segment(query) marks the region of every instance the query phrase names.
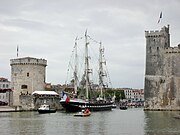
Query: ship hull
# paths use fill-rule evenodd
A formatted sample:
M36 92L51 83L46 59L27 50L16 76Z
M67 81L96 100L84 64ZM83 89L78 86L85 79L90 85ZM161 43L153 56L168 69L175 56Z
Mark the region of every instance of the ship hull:
M37 111L41 114L50 113L56 113L56 109L52 109L50 110L39 110Z
M78 112L85 108L87 108L91 111L107 111L112 110L112 104L114 104L110 102L106 103L94 103L86 102L70 101L68 102L64 101L60 101L60 103L64 109L65 110L68 112Z

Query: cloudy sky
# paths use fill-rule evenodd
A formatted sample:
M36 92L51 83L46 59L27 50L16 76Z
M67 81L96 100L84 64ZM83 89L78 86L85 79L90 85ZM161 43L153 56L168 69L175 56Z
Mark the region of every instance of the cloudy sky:
M171 46L177 46L180 42L180 0L27 0L29 1L21 0L0 0L0 76L10 79L10 59L16 58L16 49L19 44L19 57L26 57L45 58L48 62L47 70L46 72L47 76L46 81L55 84L62 84L66 81L67 68L72 49L73 49L74 41L75 37L84 35L85 30L88 29L88 33L97 40L101 41L105 47L105 54L106 56L108 69L113 87L119 87L142 88L144 87L145 57L145 41L144 30L158 30L165 25L170 24ZM162 10L163 16L161 23L157 24L158 18Z

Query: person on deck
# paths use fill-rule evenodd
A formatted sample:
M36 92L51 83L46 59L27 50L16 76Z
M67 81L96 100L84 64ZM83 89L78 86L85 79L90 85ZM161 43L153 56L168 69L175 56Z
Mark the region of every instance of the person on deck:
M89 109L87 108L86 107L85 113L89 113Z

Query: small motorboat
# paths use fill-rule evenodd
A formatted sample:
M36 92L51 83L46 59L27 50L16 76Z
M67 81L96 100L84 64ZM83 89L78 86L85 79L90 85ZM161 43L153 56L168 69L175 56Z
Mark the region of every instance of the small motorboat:
M120 106L119 108L122 110L127 110L127 106Z
M74 115L74 116L79 117L86 117L91 115L91 113L88 108L84 110L82 110L82 111L75 114Z
M55 113L56 111L56 109L54 108L50 108L50 105L44 104L42 105L38 108L38 112L42 114L45 113Z
M116 104L112 104L112 108L117 108L117 105Z

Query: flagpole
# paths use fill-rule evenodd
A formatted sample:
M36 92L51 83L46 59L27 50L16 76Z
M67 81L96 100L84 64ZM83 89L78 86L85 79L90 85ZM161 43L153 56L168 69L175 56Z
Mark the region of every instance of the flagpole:
M17 59L18 57L19 49L19 45L17 45Z

